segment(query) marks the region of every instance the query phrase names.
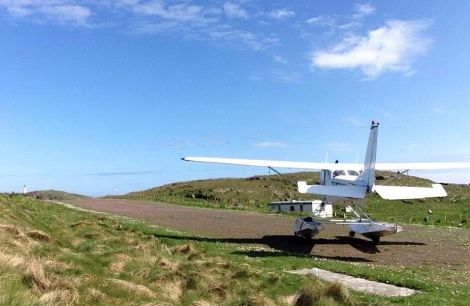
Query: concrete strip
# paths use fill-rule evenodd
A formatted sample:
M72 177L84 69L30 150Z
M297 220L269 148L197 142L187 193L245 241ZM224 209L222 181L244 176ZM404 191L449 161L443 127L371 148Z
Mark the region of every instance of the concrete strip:
M402 287L398 287L393 285L367 280L360 278L349 276L344 274L336 273L316 268L311 269L305 269L290 271L288 272L290 273L302 275L312 274L318 277L323 280L332 282L336 282L354 290L374 294L385 296L393 297L402 296L409 296L418 292L412 289Z

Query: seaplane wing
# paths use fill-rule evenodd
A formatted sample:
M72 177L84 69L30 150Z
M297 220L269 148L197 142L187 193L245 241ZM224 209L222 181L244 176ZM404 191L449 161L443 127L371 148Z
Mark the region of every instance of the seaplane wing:
M436 170L457 169L466 169L470 168L470 162L428 162L422 163L419 162L415 163L375 163L375 170L393 171L402 170Z
M310 170L328 170L349 169L358 171L363 169L363 164L351 163L326 163L291 161L269 160L237 159L233 158L205 157L183 157L182 160L187 161L224 164L240 165L279 168L301 169ZM410 170L435 170L458 169L470 169L470 162L407 162L403 163L375 163L375 169L378 170L387 171Z
M426 170L449 169L470 169L470 162L402 163L376 163L377 141L379 123L372 121L367 149L364 162L363 164L351 163L326 163L283 161L204 157L184 157L183 160L188 161L213 163L278 168L286 168L312 170L321 170L320 177L320 185L309 185L305 182L298 182L298 191L302 193L309 193L326 196L350 198L364 198L367 192L375 191L384 198L393 200L402 199L412 199L434 197L443 197L447 194L440 184L435 184L431 187L385 186L375 185L375 170L382 170L394 171L401 170Z
M229 158L206 157L183 157L182 160L186 161L203 162L207 163L228 164L236 165L255 166L263 167L280 168L300 169L311 170L330 170L332 171L340 169L349 169L358 171L363 168L363 164L343 163L339 164L335 163L322 163L308 162L288 161L266 160L239 159Z

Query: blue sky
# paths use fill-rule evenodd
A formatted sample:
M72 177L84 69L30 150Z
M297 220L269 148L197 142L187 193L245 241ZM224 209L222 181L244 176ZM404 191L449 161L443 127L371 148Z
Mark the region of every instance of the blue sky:
M468 58L470 51L470 3L466 1L388 1L366 2L326 1L248 1L36 0L0 0L0 191L21 191L25 183L30 190L51 188L92 195L100 195L140 190L175 181L224 176L243 176L268 173L265 169L180 162L181 156L196 155L308 161L323 161L326 156L347 162L362 161L371 120L381 121L378 157L379 161L470 161L470 64ZM424 173L441 181L470 183L469 171Z

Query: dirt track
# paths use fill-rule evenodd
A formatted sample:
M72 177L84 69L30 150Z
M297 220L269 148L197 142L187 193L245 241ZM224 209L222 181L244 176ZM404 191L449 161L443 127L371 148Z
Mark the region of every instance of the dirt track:
M204 240L234 243L240 243L264 245L278 250L312 255L319 258L327 258L347 261L370 262L389 265L438 266L461 270L470 272L470 231L466 230L419 226L410 225L405 227L405 231L398 234L383 238L381 244L377 246L373 245L368 239L359 237L351 238L347 236L348 228L343 225L330 225L311 241L299 241L292 236L292 227L294 218L248 212L197 208L152 202L122 200L80 199L67 202L78 207L127 216L144 220L154 224L196 235L210 237Z

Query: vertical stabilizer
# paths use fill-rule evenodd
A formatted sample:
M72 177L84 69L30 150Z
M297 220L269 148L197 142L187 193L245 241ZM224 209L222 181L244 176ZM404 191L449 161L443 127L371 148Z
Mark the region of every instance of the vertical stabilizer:
M364 162L364 168L362 173L358 179L363 182L367 187L367 191L371 191L375 181L375 173L376 153L377 145L378 129L379 123L372 120L370 133L367 150Z

